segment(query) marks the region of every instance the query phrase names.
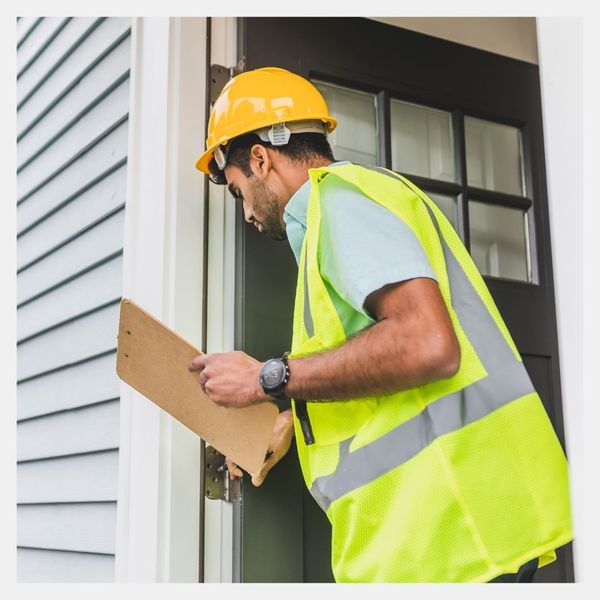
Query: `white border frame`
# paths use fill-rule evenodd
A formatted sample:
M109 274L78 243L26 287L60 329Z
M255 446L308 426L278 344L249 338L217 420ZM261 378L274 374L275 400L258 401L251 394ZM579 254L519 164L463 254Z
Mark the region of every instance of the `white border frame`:
M123 295L134 300L198 346L202 337L204 177L193 168L205 140L206 18L133 18L127 194L124 248ZM200 439L126 385L122 383L121 403L118 505L115 581L158 582L198 582L200 513Z

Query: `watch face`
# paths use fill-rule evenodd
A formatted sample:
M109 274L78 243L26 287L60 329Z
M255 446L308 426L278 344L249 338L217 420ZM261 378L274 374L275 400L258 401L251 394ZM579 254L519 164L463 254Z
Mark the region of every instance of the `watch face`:
M261 383L265 388L272 389L278 387L283 381L285 377L285 367L281 360L269 360L264 366L260 374Z

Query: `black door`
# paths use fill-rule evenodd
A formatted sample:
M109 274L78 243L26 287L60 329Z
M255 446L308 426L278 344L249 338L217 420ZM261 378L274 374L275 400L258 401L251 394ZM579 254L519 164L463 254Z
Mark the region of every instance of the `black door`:
M489 286L564 447L564 440L543 144L538 66L361 18L245 18L239 20L238 54L245 59L245 71L268 65L286 68L310 79L321 89L340 124L331 140L336 158L385 166L405 175L427 192L453 222ZM236 510L236 576L244 582L331 582L329 523L304 487L295 453L291 452L258 490L246 483L242 505ZM252 227L244 226L240 205L237 241L237 296L236 347L262 360L282 354L291 344L293 301L297 268L288 243L266 240ZM573 581L572 553L569 545L559 551L559 560L539 572L538 581Z

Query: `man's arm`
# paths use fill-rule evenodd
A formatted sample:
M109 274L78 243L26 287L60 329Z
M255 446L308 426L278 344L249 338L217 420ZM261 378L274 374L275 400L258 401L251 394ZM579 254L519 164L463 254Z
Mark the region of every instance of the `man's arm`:
M460 361L460 350L449 315L435 281L428 278L415 278L404 282L386 285L368 296L365 301L366 309L377 319L377 323L353 337L339 347L315 355L289 360L290 378L285 390L287 396L307 400L332 400L352 398L401 390L452 376L458 369ZM189 362L189 370L197 372L200 385L213 401L220 406L240 407L272 399L262 389L259 380L260 370L263 364L242 351L197 356Z
M378 322L337 348L315 355L289 360L290 378L286 388L287 396L307 400L325 400L344 399L379 393L387 393L417 386L431 381L450 377L457 372L460 362L460 348L450 318L436 282L428 278L417 278L399 283L387 285L369 295L365 301L365 306Z

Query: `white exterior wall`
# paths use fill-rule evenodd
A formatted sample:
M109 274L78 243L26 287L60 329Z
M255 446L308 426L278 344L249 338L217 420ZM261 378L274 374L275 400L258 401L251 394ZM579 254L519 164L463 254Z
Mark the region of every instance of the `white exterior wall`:
M115 353L119 299L129 296L200 347L202 335L204 220L204 178L193 166L203 146L205 121L207 19L203 18L75 19L21 19L17 22L18 54L18 251L18 419L18 568L20 581L198 581L200 559L200 439L116 378ZM232 232L232 214L222 214L222 198L213 198L212 273L222 283L226 267L231 296L232 238L221 238L225 217ZM220 543L222 527L231 528L230 507L217 502L209 516L209 546ZM213 350L220 348L221 332L229 339L230 319L223 320L223 305L231 302L220 294L212 302ZM223 550L225 561L212 555L207 565L208 580L231 580L231 542Z
M19 581L99 582L114 581L119 437L119 386L114 367L118 304L121 294L123 231L126 178L130 52L130 18L27 18L17 20L17 500L17 572Z
M595 401L584 392L583 377L585 358L583 350L584 318L584 306L592 299L591 289L584 295L584 269L589 278L595 269L594 256L584 252L584 201L591 190L584 190L584 95L583 19L579 18L538 18L537 23L539 50L550 224L556 303L566 445L570 466L571 494L575 533L574 550L575 578L577 582L589 582L595 575L596 566L593 562L591 533L584 523L584 499L591 486L591 468L586 481L584 470L584 437L586 430L585 421L590 424L588 433L597 426L587 415L587 409ZM596 510L590 501L587 516ZM595 77L595 73L588 69L586 77ZM598 107L590 104L588 115ZM589 328L592 323L586 322L584 327ZM587 408L584 422L584 404ZM589 207L592 197L587 197Z

